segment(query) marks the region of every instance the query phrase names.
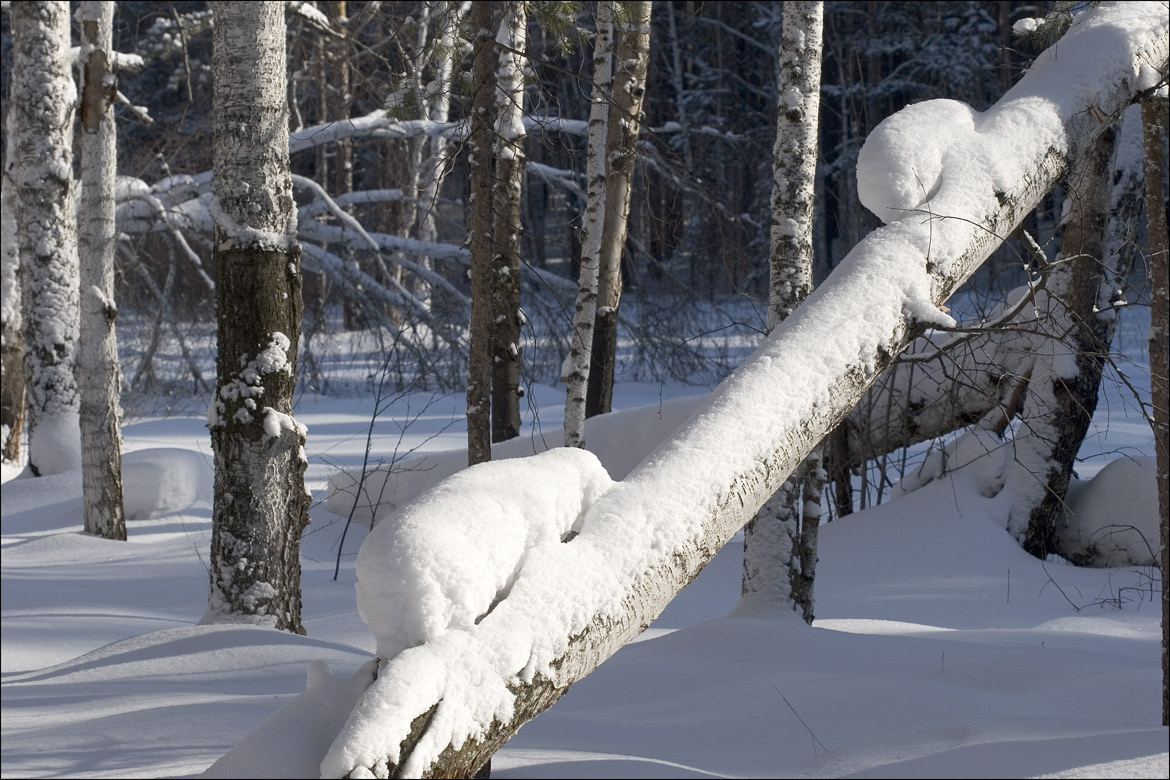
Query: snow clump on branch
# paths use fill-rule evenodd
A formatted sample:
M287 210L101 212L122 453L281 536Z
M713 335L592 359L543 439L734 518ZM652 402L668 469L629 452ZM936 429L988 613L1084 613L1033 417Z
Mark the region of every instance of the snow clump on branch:
M975 132L975 112L966 104L955 100L939 99L911 105L883 120L868 137L859 155L857 167L858 193L862 204L887 224L922 211L926 203L938 192L949 156L970 152L970 141Z

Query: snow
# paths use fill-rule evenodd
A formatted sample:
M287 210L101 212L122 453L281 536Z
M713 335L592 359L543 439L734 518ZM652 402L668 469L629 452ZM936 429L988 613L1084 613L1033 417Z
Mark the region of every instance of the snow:
M929 214L980 222L996 205L985 196L1009 197L1011 185L1047 147L1068 151L1064 127L1072 117L1099 109L1097 103L1106 90L1102 85L1126 77L1140 89L1152 89L1162 78L1147 63L1124 72L1122 63L1145 62L1141 46L1170 28L1163 2L1102 3L1091 12L1079 15L1063 40L1040 55L1024 78L987 111L979 112L956 100L932 100L910 106L883 120L868 137L859 155L857 171L859 197L863 205L886 223L902 220L933 229L932 257L946 266L956 248L938 240L943 222L922 219Z
M1119 458L1111 462L1088 482L1074 482L1066 498L1068 505L1062 522L1072 530L1071 538L1081 541L1085 547L1094 547L1104 563L1111 566L1156 565L1156 552L1159 548L1158 507L1154 458ZM1116 500L1119 493L1127 498L1120 507Z
M874 776L1166 777L1168 732L1160 723L1160 632L1156 593L1138 589L1148 568L1083 569L1032 560L997 526L973 479L953 473L915 493L822 526L815 626L737 604L743 547L734 539L647 631L530 724L492 759L494 777ZM375 643L354 607L353 541L367 532L351 527L339 582L331 580L340 520L318 502L302 550L306 636L247 626L195 625L205 606L211 517L208 488L206 429L197 417L139 419L125 426L126 450L175 474L153 495L127 490L139 504L125 544L82 534L80 473L16 480L6 465L2 512L3 711L0 768L5 777L156 777L161 776L316 777L325 752L372 680ZM296 414L319 432L309 439L309 484L319 498L335 466L361 463L370 400L303 397ZM1082 455L1081 474L1153 449L1149 429L1109 383ZM463 399L438 400L404 435L403 447L434 451L458 447L466 434L450 423ZM622 409L674 398L694 404L694 387L619 384L615 402ZM532 393L545 426L559 426L563 392L538 385ZM1099 484L1115 514L1140 513L1127 488ZM622 425L590 431L591 444L620 449ZM404 419L424 406L418 398L397 400L387 415ZM1127 344L1141 343L1145 326L1126 310ZM397 430L375 440L375 449L387 452L400 438ZM529 420L525 441L541 439Z
M59 411L43 412L38 417L36 438L28 443L32 449L30 453L31 461L37 464L39 471L43 474L59 474L81 467L80 434L80 416L77 409L63 409Z
M529 458L483 463L455 474L379 524L362 545L357 560L357 604L359 613L376 639L378 656L386 659L455 628L467 628L477 623L498 601L505 598L523 569L527 557L545 546L558 545L579 531L582 513L614 484L593 453L570 448L558 448Z

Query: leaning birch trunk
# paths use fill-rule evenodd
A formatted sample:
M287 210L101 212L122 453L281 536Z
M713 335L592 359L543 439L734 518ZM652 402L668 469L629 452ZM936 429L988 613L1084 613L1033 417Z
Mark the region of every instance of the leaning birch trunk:
M209 603L203 622L247 622L304 634L301 615L299 541L308 520L309 495L304 487L306 429L291 416L302 308L302 287L296 211L289 168L284 5L279 3L217 2L214 7L214 181L210 211L215 223L214 255L216 260L218 340L216 393L207 411L215 462Z
M1169 104L1164 95L1147 99L1142 106L1144 137L1145 196L1149 226L1151 297L1150 356L1152 421L1155 441L1156 467L1160 513L1162 608L1163 725L1170 725L1170 594L1165 585L1170 575L1170 247L1162 183L1166 168L1166 162L1162 152L1164 138L1170 125Z
M25 392L19 270L18 234L16 227L16 192L14 142L6 146L2 185L0 189L0 230L2 234L0 264L0 449L3 459L12 462L19 460L24 422ZM16 113L10 110L7 122L8 138L13 139L12 121Z
M760 348L713 393L696 415L622 481L597 498L578 521L581 532L568 543L543 546L529 558L507 596L472 626L443 633L378 663L376 674L321 763L322 776L468 777L526 722L548 708L572 685L639 634L747 521L905 347L931 323L945 318L938 308L1021 221L1127 105L1154 89L1170 53L1167 21L1156 3L1099 4L1081 15L1060 46L1082 57L1042 55L1026 76L978 120L978 129L948 149L946 165L934 172L929 221L915 214L872 232L843 261L828 280L768 336ZM959 177L950 176L951 165L965 169ZM272 750L290 737L281 732Z
M80 417L82 456L82 477L86 531L111 539L125 540L127 535L123 506L121 462L121 377L114 321L117 313L114 297L116 134L112 104L116 90L112 65L112 30L114 10L113 0L85 0L79 12L82 29L83 74L81 104L81 167L82 189L78 227L80 271L81 322L77 373L80 395Z
M527 19L524 3L515 1L506 3L497 38L500 48L495 94L496 102L495 180L492 204L494 219L491 288L492 333L491 346L491 442L496 443L517 437L520 433L521 329L523 318L521 307L521 268L520 257L522 180L525 161L524 145L526 136L523 120L524 78L523 74Z
M624 4L625 17L616 24L615 61L612 95L606 131L609 169L606 176L605 217L600 250L598 292L592 348L592 365L587 382L586 417L611 412L614 375L616 363L619 306L622 289L622 255L628 232L628 220L650 49L651 1L639 0Z
M26 388L26 410L30 468L35 475L59 473L80 466L79 399L74 373L78 333L78 261L72 169L73 124L76 94L71 68L69 3L59 2L30 2L14 4L10 9L13 31L12 103L15 153L17 160L17 224Z
M468 431L468 465L474 465L491 460L491 345L493 326L491 307L492 203L494 169L492 157L493 58L494 44L492 3L487 0L473 0L470 19L474 42L472 111L469 137L471 182L469 232L471 294L466 412Z
M592 347L598 296L598 278L605 214L607 162L607 127L612 88L612 44L614 28L613 0L602 0L597 7L597 26L593 56L593 86L589 124L587 163L587 203L584 222L577 298L572 328L570 350L561 378L567 385L566 394L564 446L585 448L586 397L592 360Z
M776 140L773 151L773 187L771 199L770 291L766 326L769 333L790 315L812 292L814 183L816 175L823 2L785 2L782 9L783 28L779 54L780 62ZM744 527L744 551L741 593L746 597L767 599L772 606L797 610L808 624L813 621L813 586L821 492L823 487L820 448L816 448Z
M1103 281L1105 232L1110 192L1110 177L1117 138L1115 127L1104 132L1072 165L1068 179L1069 214L1061 230L1061 248L1044 294L1037 299L1040 309L1034 326L1040 343L1032 348L1033 361L1020 414L1020 427L1013 440L1012 455L1004 481L1012 489L1013 503L1008 516L1008 530L1028 552L1042 559L1056 550L1055 532L1075 460L1096 406L1102 372L1114 330L1114 320L1098 312L1098 294Z

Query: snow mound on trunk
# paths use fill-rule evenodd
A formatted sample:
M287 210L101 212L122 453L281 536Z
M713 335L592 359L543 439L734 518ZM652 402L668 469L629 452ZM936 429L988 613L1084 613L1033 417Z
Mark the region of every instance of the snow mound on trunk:
M376 525L361 547L356 562L358 611L377 641L377 656L386 659L455 628L470 628L508 594L532 548L565 542L577 532L584 512L614 484L594 453L574 448L558 448L535 456L480 464L453 475Z

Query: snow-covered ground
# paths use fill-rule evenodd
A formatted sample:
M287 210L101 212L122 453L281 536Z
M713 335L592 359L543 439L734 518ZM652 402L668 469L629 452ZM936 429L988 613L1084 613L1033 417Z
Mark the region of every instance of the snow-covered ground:
M822 527L815 625L737 605L742 549L737 536L644 634L529 724L492 761L496 777L894 776L899 777L1167 777L1167 729L1160 725L1160 579L1151 566L1092 570L1032 559L995 523L996 509L963 472ZM309 683L358 690L346 679L373 656L375 642L355 609L355 559L368 528L353 522L346 533L339 579L332 578L345 521L323 505L327 479L362 462L372 400L302 397L296 415L309 429L309 485L316 499L303 545L305 638L256 627L196 626L205 609L210 528L210 453L204 421L200 416L134 419L125 427L130 542L106 541L81 534L80 478L76 473L30 480L5 470L2 507L2 775L6 777L174 777L200 774ZM373 459L464 446L461 395L396 398L375 427ZM1151 433L1117 383L1108 381L1077 472L1086 480L1111 460L1152 454ZM332 738L323 727L318 745L298 734L277 757L258 757L285 776L309 775L303 756L322 756ZM700 391L695 387L625 384L618 388L618 409ZM537 385L531 395L540 431L560 426L564 391ZM1096 484L1094 498L1123 516L1133 502ZM324 711L311 714L327 725L346 713ZM1141 347L1130 326L1118 342Z

